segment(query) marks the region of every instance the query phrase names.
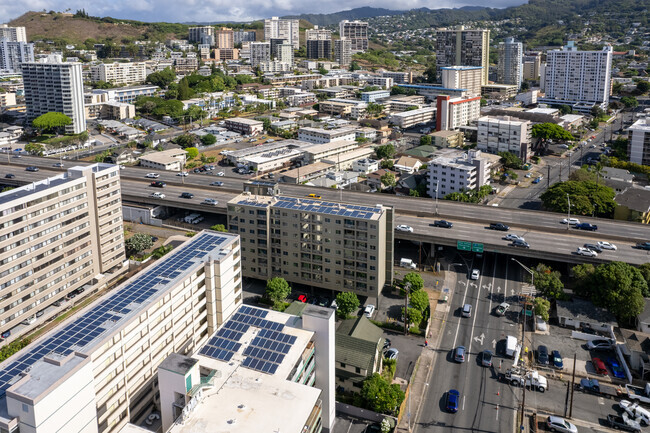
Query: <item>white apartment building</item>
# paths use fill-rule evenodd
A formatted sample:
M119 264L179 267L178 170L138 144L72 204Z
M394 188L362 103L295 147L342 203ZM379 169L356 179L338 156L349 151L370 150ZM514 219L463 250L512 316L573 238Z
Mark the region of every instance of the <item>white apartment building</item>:
M12 92L2 92L4 93L0 93L0 108L4 108L8 106L16 105L16 94Z
M293 70L293 67L291 63L284 62L274 59L274 60L263 62L261 62L257 65L262 73L272 73L272 74L284 72L289 72Z
M520 42L515 42L513 38L506 38L504 42L499 42L498 48L497 83L504 84L516 85L518 90L520 88L523 78L523 44Z
M257 67L260 63L267 62L271 61L271 49L270 42L250 42L250 63L253 68Z
M452 66L441 68L442 84L442 88L453 89L465 89L469 95L480 95L483 75L483 68L474 66Z
M32 43L9 41L10 40L0 38L0 71L10 73L19 72L21 67L21 62L34 62L34 44Z
M442 156L435 158L429 162L428 166L429 176L428 182L429 196L432 197L444 198L447 194L477 189L484 185L489 184L490 174L490 163L486 158L482 158L480 150L471 150L467 153L461 153L455 156Z
M17 425L22 432L49 433L57 431L73 433L80 432L118 432L130 421L139 424L154 410L159 411L157 370L159 365L172 353L191 354L207 340L242 304L239 237L231 234L203 231L179 246L162 258L33 343L27 348L1 364L0 404L4 406L0 412L0 424L5 430Z
M30 122L39 116L48 112L60 112L67 115L72 120L71 124L65 127L65 133L78 134L86 130L82 69L80 63L62 63L59 58L52 56L41 62L22 63L22 70L25 99L27 109L26 116Z
M239 233L246 248L242 250L242 261L244 276L266 280L278 275L288 281L337 291L351 291L363 296L377 297L384 284L392 281L393 269L392 243L394 236L394 218L392 208L379 205L372 207L330 202L318 199L255 195L244 193L228 201L228 228L231 233ZM302 169L299 178L304 176Z
M480 96L468 97L458 97L452 98L449 96L438 95L437 100L436 130L455 130L462 126L467 125L476 120L480 117Z
M568 105L577 111L589 113L593 107L597 106L605 110L609 103L609 97L611 89L611 70L613 51L611 46L606 46L600 51L579 51L572 40L560 50L551 50L547 52L547 60L544 75L544 86L545 98L539 98L539 102L554 105Z
M501 152L511 152L526 162L531 154L530 150L531 142L531 131L532 125L530 121L511 117L482 116L478 121L477 142L477 148L482 151L494 154Z
M361 172L367 174L379 170L379 161L369 158L364 158L366 159L361 159L353 162L352 170L356 172Z
M390 123L403 129L412 127L416 125L423 124L435 121L437 108L430 106L426 106L418 109L392 113L389 118Z
M363 52L368 49L368 23L356 20L352 21L344 20L339 23L339 33L340 37L350 40L352 53Z
M347 140L339 140L321 144L316 144L304 148L304 160L305 164L311 164L325 160L330 160L335 162L341 155L358 149L358 146L356 142L351 142Z
M172 171L181 171L185 165L187 154L184 149L170 149L168 150L150 152L138 158L142 167L151 168L155 170Z
M489 51L490 31L481 29L465 29L463 25L455 29L441 29L436 31L436 63L440 73L441 68L457 65L482 67L482 79L481 84L488 84L489 64Z
M2 24L0 27L0 40L4 39L8 41L15 42L22 42L27 43L27 39L26 34L25 27L10 27L6 24Z
M118 166L106 164L94 164L86 167L73 167L63 174L0 193L0 260L3 265L0 275L0 325L2 332L8 331L55 303L62 302L66 296L92 282L101 274L121 269L124 258L124 250L119 173Z
M252 119L246 118L231 118L225 120L225 127L230 130L245 135L254 135L263 132L263 122Z
M132 62L122 63L116 62L111 64L102 63L91 66L91 81L94 82L102 81L111 83L117 86L124 86L143 83L146 79L146 64L143 62Z
M342 38L334 41L334 45L335 59L341 66L349 65L351 63L352 51L352 41L346 38Z
M247 148L229 151L226 151L226 158L228 162L234 165L252 167L258 172L265 172L289 167L302 160L304 154L303 150L313 144L307 142L291 139L289 139Z
M629 138L627 153L631 163L646 165L650 165L650 116L647 116L638 120L629 128Z
M208 44L212 46L215 44L215 31L214 27L210 26L199 26L197 27L190 27L188 30L188 41L193 43Z
M318 25L315 25L313 29L306 29L305 34L306 40L314 40L331 41L332 35L332 31L325 29L320 29Z
M271 39L283 39L287 41L297 50L299 47L299 20L295 19L280 19L277 17L273 17L270 19L264 19L264 38L267 42Z
M291 43L285 42L277 45L275 49L275 53L276 57L279 62L288 63L289 65L293 65L294 56L293 55L293 47Z
M406 72L392 71L384 71L386 70L380 72L382 77L391 78L395 84L411 84L413 81L413 75L411 71Z
M355 142L356 136L355 129L350 128L325 129L309 127L303 127L298 130L298 140L316 144L322 144L329 143L333 141L340 141Z
M172 353L159 367L162 431L169 433L206 433L220 431L235 433L261 432L267 430L288 433L331 432L335 419L335 327L334 310L324 307L305 305L298 316L243 305L192 357Z

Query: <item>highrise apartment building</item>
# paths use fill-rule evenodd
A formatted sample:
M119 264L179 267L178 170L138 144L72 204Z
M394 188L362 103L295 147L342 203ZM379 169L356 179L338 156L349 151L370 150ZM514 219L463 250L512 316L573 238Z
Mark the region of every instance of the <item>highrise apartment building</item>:
M506 38L504 42L499 42L498 48L497 82L501 84L505 84L516 85L518 90L521 86L523 75L523 44L520 42L515 42L513 38Z
M285 42L277 45L275 51L275 57L279 62L288 63L289 65L293 65L293 58L294 60L293 51L293 47L289 42Z
M218 28L215 33L216 47L220 49L233 49L235 44L234 37L234 31L229 28Z
M261 63L270 61L271 57L271 47L270 42L250 42L250 61L251 67L255 68Z
M256 32L253 30L245 30L241 29L233 33L234 44L241 44L245 42L252 42L256 41Z
M352 53L363 52L368 49L368 23L356 20L354 21L342 20L339 24L340 37L350 40Z
M468 66L452 66L441 68L442 83L442 87L448 89L465 89L468 95L480 95L483 76L483 72L482 67Z
M541 59L541 55L538 53L528 53L522 57L523 64L522 69L523 79L526 80L536 81L540 79Z
M292 44L293 48L297 50L299 47L299 20L295 19L280 19L277 17L273 17L270 19L264 19L264 37L267 42L272 38L277 39L283 39Z
M8 41L10 40L0 38L0 71L8 72L12 73L20 71L21 63L34 61L34 47L33 43L20 42Z
M544 86L545 97L537 100L541 103L556 105L568 105L577 111L589 113L594 106L599 107L604 110L608 107L611 88L611 70L613 51L611 46L605 46L601 51L578 51L575 42L571 41L560 50L552 50L547 52L547 60L545 69Z
M210 26L199 26L195 27L190 27L188 30L188 41L194 43L214 45L215 43L215 31L214 27Z
M18 426L22 432L44 433L59 432L118 432L130 421L139 424L159 405L157 371L162 362L172 353L187 355L194 353L242 304L239 237L228 234L203 231L176 248L162 258L33 343L27 348L0 364L0 429Z
M0 27L0 40L4 39L11 42L27 42L25 27L11 27L6 24L2 24Z
M65 133L78 134L86 130L82 69L80 63L62 63L59 56L51 56L41 62L30 62L21 64L23 78L27 120L31 122L37 117L48 112L60 112L67 115L72 120L71 124L65 127Z
M0 193L0 261L3 265L0 275L0 327L3 332L7 331L55 303L63 301L66 296L91 282L100 274L120 268L124 259L124 249L119 171L115 165L95 164L84 167L73 167L63 174L8 191Z
M436 131L447 130L455 130L462 126L468 125L480 117L480 104L481 96L453 97L446 95L439 95L436 99Z
M241 236L244 276L266 280L278 276L289 281L337 291L351 291L363 296L377 297L384 284L393 280L393 260L394 216L393 209L386 206L366 207L305 198L301 199L281 196L259 196L243 193L228 202L228 227L230 232Z
M352 51L352 45L351 40L345 38L334 40L335 60L342 66L348 65L351 63Z
M527 161L530 155L531 137L531 129L532 125L530 121L511 117L483 116L478 119L477 148L480 150L495 154L499 152L510 152L518 156L523 161Z
M313 29L305 30L307 58L310 59L319 59L323 58L327 59L331 58L332 52L332 39L330 30L320 29L316 25Z
M630 162L645 165L650 165L650 116L638 120L629 128L628 147L627 152Z
M457 66L471 66L482 67L482 76L481 85L488 85L489 63L489 51L490 31L481 29L470 30L463 27L465 26L460 26L456 29L441 29L436 32L436 62L439 73L443 67Z
M117 86L125 86L143 83L146 79L146 64L143 62L132 62L122 63L116 62L114 63L102 63L91 66L91 81L94 82L102 81L111 83Z

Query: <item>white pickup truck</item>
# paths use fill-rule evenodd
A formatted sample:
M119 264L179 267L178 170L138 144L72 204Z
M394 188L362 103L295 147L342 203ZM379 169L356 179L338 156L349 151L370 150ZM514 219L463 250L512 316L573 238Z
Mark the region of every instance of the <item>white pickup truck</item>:
M516 368L513 369L508 369L505 374L504 379L514 386L525 386L532 389L535 389L540 392L544 392L548 387L548 380L536 370L531 371L527 371Z

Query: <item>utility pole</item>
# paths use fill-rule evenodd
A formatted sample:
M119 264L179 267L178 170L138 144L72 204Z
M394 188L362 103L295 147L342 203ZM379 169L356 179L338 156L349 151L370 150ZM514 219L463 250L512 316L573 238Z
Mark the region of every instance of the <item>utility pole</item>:
M436 187L435 194L436 192L435 201L435 214L438 215L439 215L438 208L438 196L439 180L437 180L436 183Z
M572 377L571 388L571 397L570 402L569 417L567 418L571 419L572 415L573 399L574 396L575 382L576 355L574 352L574 360Z
M567 213L568 211L567 218L567 231L569 230L570 226L570 208L571 206L570 197L568 193L566 193L568 204L568 208Z
M410 283L407 282L404 287L405 293L404 317L404 335L408 335L408 300L410 289Z

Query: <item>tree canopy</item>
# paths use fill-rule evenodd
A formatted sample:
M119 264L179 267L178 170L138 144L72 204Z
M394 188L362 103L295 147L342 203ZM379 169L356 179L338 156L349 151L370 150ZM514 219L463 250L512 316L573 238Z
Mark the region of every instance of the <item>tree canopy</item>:
M142 233L135 233L129 238L125 241L125 246L128 251L133 254L137 254L153 246L152 239L150 235Z
M165 88L177 78L173 70L169 66L163 70L149 74L146 78L146 82L160 87Z
M597 266L590 278L590 283L588 287L590 299L598 306L606 308L621 320L631 320L644 310L644 294L648 295L648 284L640 270L633 266L622 262L612 262Z
M569 194L571 206L571 214L580 215L594 215L604 217L612 216L617 204L614 200L615 192L612 188L597 183L593 181L575 181L571 180L569 181L556 183L543 193L540 197L545 208L554 212L567 213L568 207L567 194Z
M395 155L396 151L395 146L391 144L387 144L385 145L379 146L375 148L375 152L378 158L380 159L391 158Z
M416 290L410 294L409 298L409 302L411 306L421 312L425 311L429 305L429 300L427 292L424 290Z
M336 295L337 312L339 317L346 318L355 311L359 308L360 302L356 294L352 292L341 292Z
M519 169L522 167L523 163L521 159L518 156L511 152L498 152L498 154L501 158L501 162L503 163L505 167L513 169Z
M32 155L39 156L43 156L44 147L42 144L38 143L26 143L24 147L25 151Z
M394 174L390 172L387 172L381 176L380 179L381 183L386 186L386 187L391 188L396 186L396 178Z
M391 384L378 373L375 373L364 380L360 393L361 405L366 408L379 413L390 414L395 413L399 408L405 397L405 393L400 388L399 384Z
M32 125L36 128L42 131L52 131L59 128L72 124L71 118L64 114L59 112L49 112L39 116L32 121Z
M534 300L534 314L539 316L546 322L548 322L549 318L550 302L542 297L536 297Z
M422 278L419 273L412 271L404 275L403 281L404 285L410 284L410 289L412 292L421 290L424 286L424 282Z
M574 139L573 135L560 126L556 124L547 122L533 125L531 135L536 138L547 140L547 139L558 140L570 141Z
M199 153L198 149L195 147L186 147L185 150L187 154L187 158L189 159L193 159L197 157Z
M533 269L534 275L534 285L538 292L551 299L560 299L564 297L564 285L560 279L561 275L559 271L552 270L549 266L540 263Z
M201 140L202 144L205 146L211 145L216 143L217 139L216 138L213 134L207 134L203 136L202 136L200 140Z
M265 294L268 299L272 301L276 304L284 301L288 297L291 292L291 288L288 283L284 278L279 277L275 277L267 281L266 289Z

